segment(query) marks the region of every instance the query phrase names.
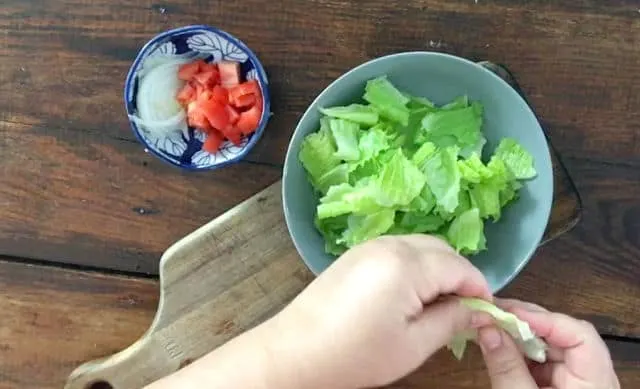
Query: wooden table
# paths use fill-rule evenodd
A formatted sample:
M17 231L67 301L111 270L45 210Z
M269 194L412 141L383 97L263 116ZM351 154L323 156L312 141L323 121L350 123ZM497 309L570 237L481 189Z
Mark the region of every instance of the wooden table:
M376 56L404 50L436 50L507 64L517 77L568 168L583 199L584 211L580 225L540 249L525 270L502 294L525 299L593 321L609 344L624 388L640 388L640 123L640 8L637 1L447 0L419 1L192 1L188 0L115 2L106 0L5 0L0 11L0 286L0 388L59 388L77 364L124 349L146 330L156 310L158 258L170 244L280 178L285 148L298 118L313 98L331 81L349 68ZM121 95L124 77L139 47L157 32L178 26L202 23L215 25L240 37L258 53L269 74L275 114L264 136L245 162L212 173L185 173L165 165L143 152L128 127ZM477 353L458 365L442 354L395 387L486 388L487 378Z

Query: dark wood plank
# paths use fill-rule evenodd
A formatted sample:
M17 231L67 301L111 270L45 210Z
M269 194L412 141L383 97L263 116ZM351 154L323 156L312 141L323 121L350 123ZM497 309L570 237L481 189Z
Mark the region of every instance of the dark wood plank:
M279 168L244 163L213 172L185 173L161 163L142 151L135 142L98 133L90 134L72 130L50 130L40 127L0 122L0 154L3 158L0 173L0 246L5 255L151 274L157 274L160 255L177 240L277 180L281 174Z
M14 153L20 158L31 153L31 139L20 136L22 143L9 138L23 131L45 134L58 141L82 146L75 148L88 150L81 158L92 159L90 143L107 144L127 149L124 153L135 155L136 147L121 109L121 84L129 62L144 38L156 30L166 28L170 19L176 23L191 23L192 11L202 16L201 6L184 0L152 7L138 4L116 5L93 0L89 9L72 0L51 2L10 2L0 17L0 31L6 30L6 38L0 46L3 68L8 70L0 75L0 91L13 89L14 93L0 93L0 105L5 122L0 125L0 130L9 134L0 144L2 154ZM97 222L104 218L104 209L96 209L87 202L80 213L70 210L66 193L59 191L18 203L5 201L23 211L18 217L13 210L8 210L10 222L0 229L0 247L9 247L1 252L10 255L76 263L89 257L86 252L101 252L89 265L132 271L155 272L155 258L168 244L162 233L143 235L145 244L117 239L118 232L130 238L133 226L125 224L133 215L116 211L111 216L118 218L118 224ZM266 56L265 63L271 62L276 116L264 141L265 149L254 152L251 159L280 163L296 118L311 97L303 91L316 93L323 85L313 83L314 78L338 75L331 68L335 61L324 61L313 79L304 60L319 66L317 58L323 46L301 53L302 67L287 58L279 63L274 59L283 54L283 37L291 28L300 29L305 7L295 2L284 10L278 5L269 5L266 11L273 15L250 23L263 23L272 36L249 36L246 41ZM570 182L562 168L556 168L557 199L546 238L552 238L572 226L577 219L579 204ZM313 29L320 31L354 17L354 8L345 3L317 2L317 6L338 16L335 23L313 24ZM256 4L245 3L241 6L224 4L207 10L219 20L229 19L219 16L243 14L230 25L222 27L232 30L235 24L241 31L245 21L243 7L250 9ZM113 187L124 184L107 175L113 186L89 183L95 195L92 200L106 205L113 196ZM82 222L85 226L62 239L49 228L57 228L60 217ZM188 232L193 223L181 225L167 218L155 217L154 227L159 230ZM13 166L5 169L9 191L25 185L21 182L11 182L29 176L33 171L22 172ZM377 21L387 5L374 3L365 15ZM191 215L197 220L206 220L190 209L181 208L182 204L173 208L176 214ZM335 59L352 65L366 58L361 56L347 57L349 51L341 52L345 57ZM357 31L349 29L340 42L348 46L350 40ZM61 168L48 173L59 175L64 182L72 172L63 172ZM44 216L37 217L42 209L57 215L45 218L50 223L42 223ZM37 62L25 60L36 50L42 61ZM128 171L112 159L112 171ZM214 216L220 213L221 206L205 215ZM466 5L462 9L474 13L476 8ZM306 35L296 36L292 40L306 40ZM290 117L289 121L279 122L280 117ZM439 12L448 13L446 4ZM130 209L146 210L141 205ZM151 160L153 168L161 163ZM408 9L415 8L416 4L407 4ZM289 77L299 78L290 83ZM288 23L277 23L281 18Z
M154 34L165 29L193 23L211 23L238 35L256 51L270 73L275 115L264 138L250 158L280 164L296 121L309 103L325 86L343 72L370 58L397 51L433 49L451 52L474 59L487 59L506 64L514 71L541 117L549 124L551 135L563 155L580 156L586 153L596 159L639 162L640 99L636 92L640 86L636 71L640 61L640 15L637 2L630 0L599 2L585 0L566 2L507 0L487 2L437 0L426 3L417 0L398 2L377 0L363 3L337 0L267 2L252 0L237 2L205 2L176 0L159 3L147 2L114 3L106 0L83 1L79 0L31 1L6 0L0 19L0 55L4 69L0 76L0 104L3 120L101 133L132 139L123 110L121 92L124 76L138 48Z
M259 190L279 177L279 168L245 164L211 173L181 174L175 169L158 163L138 148L135 142L97 134L85 134L71 130L50 131L40 127L0 122L0 152L4 157L0 178L4 184L0 191L0 216L4 222L0 227L0 254L128 271L157 274L157 262L161 253L173 242ZM580 207L579 200L570 180L560 163L554 160L556 187L554 209L545 239L549 240L561 234L577 221Z
M45 389L62 387L69 373L78 365L88 360L107 355L125 348L146 331L156 311L158 284L153 281L13 263L0 260L0 309L3 313L0 318L0 389ZM391 387L395 388L436 388L485 389L489 387L483 365L476 350L471 349L464 361L456 362L447 352L440 353L413 375ZM640 388L640 344L610 341L609 345L624 388Z

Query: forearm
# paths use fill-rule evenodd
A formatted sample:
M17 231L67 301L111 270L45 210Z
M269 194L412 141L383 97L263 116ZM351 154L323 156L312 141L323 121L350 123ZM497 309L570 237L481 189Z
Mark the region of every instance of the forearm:
M300 389L296 366L287 366L287 356L273 355L274 348L279 349L289 347L278 344L278 334L271 322L267 322L237 337L181 370L151 385L146 389L200 389L204 388L217 389L235 388L258 389Z

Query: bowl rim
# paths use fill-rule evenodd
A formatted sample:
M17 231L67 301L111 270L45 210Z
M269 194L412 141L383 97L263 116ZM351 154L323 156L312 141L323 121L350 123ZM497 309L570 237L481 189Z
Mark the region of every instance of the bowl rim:
M551 166L550 179L550 190L542 210L546 223L534 236L535 244L528 248L526 254L509 277L506 277L492 289L493 294L500 291L510 283L523 269L529 262L540 245L550 219L555 189L555 184L553 178L553 164L547 136L537 116L532 107L525 98L503 79L490 70L476 62L456 55L434 51L416 51L408 51L389 54L374 58L364 62L352 68L341 75L324 88L311 102L298 121L288 144L283 167L281 196L285 221L290 237L299 255L307 267L317 276L324 270L316 269L304 255L298 241L294 236L290 224L293 218L289 208L286 193L288 178L288 167L298 156L293 154L292 147L301 124L303 120L326 92L347 77L365 67L377 62L387 60L393 57L416 56L442 57L468 65L480 70L508 89L514 99L519 100L534 119L545 141L544 153Z
M148 144L141 135L137 126L127 117L131 129L138 141L143 145L145 150L169 165L188 171L204 171L217 169L240 162L252 149L261 137L271 116L270 106L271 106L267 77L263 66L255 53L241 40L226 31L208 25L200 24L174 28L160 33L148 40L140 49L131 65L125 78L124 95L125 112L130 116L129 106L127 98L134 83L134 74L143 61L144 54L154 45L163 40L174 35L200 31L208 31L221 35L236 45L247 54L248 58L256 70L257 78L263 97L263 110L258 127L249 140L243 151L233 158L221 162L199 167L179 163L168 158Z

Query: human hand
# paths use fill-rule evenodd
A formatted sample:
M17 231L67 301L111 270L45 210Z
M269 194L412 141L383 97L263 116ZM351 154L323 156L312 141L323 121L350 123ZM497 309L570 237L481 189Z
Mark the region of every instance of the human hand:
M449 342L455 333L474 326L486 325L489 321L483 314L473 314L454 299L442 296L453 295L491 299L489 287L480 271L441 240L423 235L396 237L385 237L370 241L347 252L313 282L286 308L269 322L272 331L278 334L269 351L287 371L290 377L297 374L293 387L348 389L385 385L399 379L421 365L429 356Z
M609 350L594 327L588 322L575 319L563 314L550 312L537 305L516 300L507 300L497 299L496 304L501 308L511 312L528 323L535 334L545 339L549 346L546 363L542 364L526 361L510 337L494 326L480 328L478 338L491 379L493 389L619 389L620 384L614 370Z

